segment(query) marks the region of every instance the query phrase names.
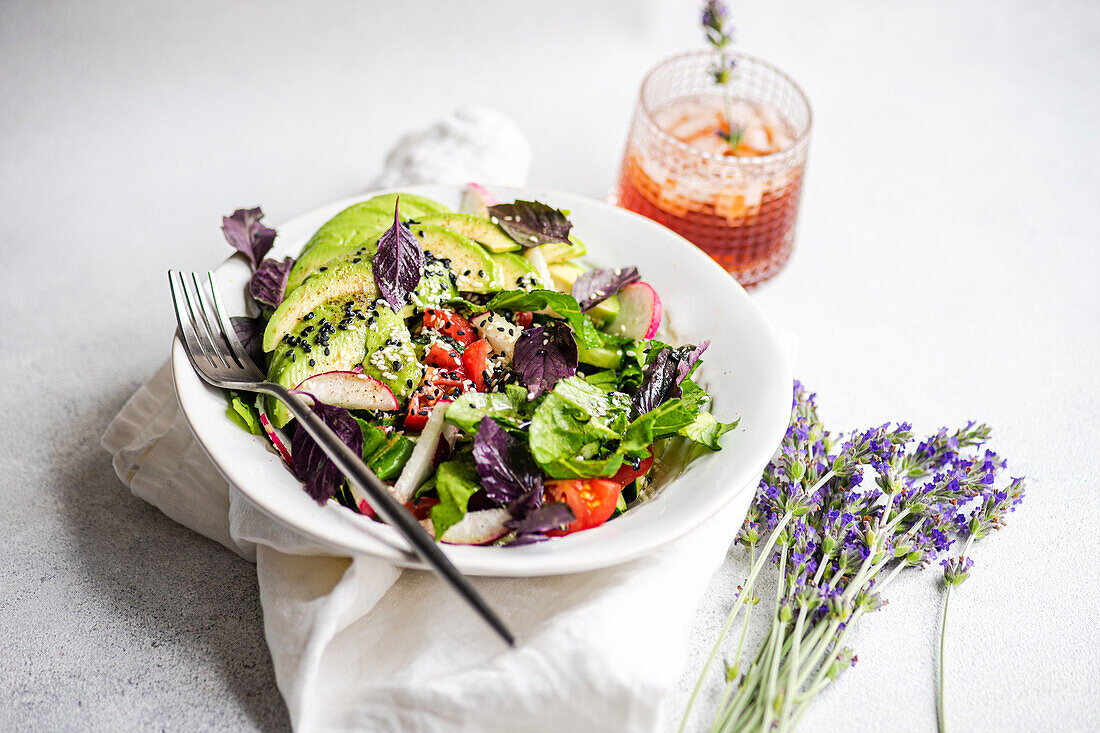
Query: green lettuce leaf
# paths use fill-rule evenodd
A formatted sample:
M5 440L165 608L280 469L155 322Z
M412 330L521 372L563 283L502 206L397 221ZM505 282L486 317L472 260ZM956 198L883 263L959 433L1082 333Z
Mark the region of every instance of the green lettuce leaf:
M513 290L500 292L485 306L487 310L494 311L503 309L515 311L537 311L548 309L565 319L572 328L578 340L587 348L604 347L610 337L598 331L589 318L582 313L579 303L572 295L549 290L534 290L530 291Z
M709 412L701 412L692 423L679 431L680 434L688 438L698 445L707 447L711 450L716 451L721 449L720 438L727 432L735 428L740 420L735 420L729 423L723 423L719 421Z
M467 392L449 405L447 409L445 419L470 435L476 434L478 426L484 417L493 417L506 427L518 429L525 419L522 413L526 402L526 391L517 385L517 389L499 393Z
M553 478L597 477L613 475L621 465L624 456L617 445L629 421L630 398L621 393L604 391L577 377L571 377L560 381L534 412L529 431L530 451L542 469Z
M462 520L466 514L469 498L481 488L477 471L472 462L460 459L453 459L442 464L438 467L435 477L435 487L441 503L431 508L431 517L437 542L450 527Z
M231 420L243 429L254 435L263 435L263 430L258 411L254 406L244 400L239 392L229 391L226 395L228 403L226 414Z

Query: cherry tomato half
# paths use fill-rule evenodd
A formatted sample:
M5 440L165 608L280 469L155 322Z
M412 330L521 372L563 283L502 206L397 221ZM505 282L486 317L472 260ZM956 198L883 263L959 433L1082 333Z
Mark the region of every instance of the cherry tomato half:
M614 511L621 491L622 485L613 481L604 479L571 479L547 481L545 489L545 501L564 501L572 510L576 519L563 530L548 531L547 535L558 536L596 527L607 521Z
M477 333L471 324L464 318L453 312L441 309L430 308L425 310L423 318L424 326L447 336L462 344L469 344L477 340Z
M421 431L426 424L432 408L435 404L451 402L462 394L475 388L474 383L467 378L463 369L449 370L427 366L421 383L410 396L404 426L407 430Z
M433 343L425 356L425 363L430 365L452 370L462 367L461 355L455 350L438 342Z
M622 487L625 487L640 476L644 475L651 469L653 462L652 451L649 456L641 460L636 469L624 462L619 470L610 480L618 484Z
M476 386L477 391L482 392L487 391L486 382L487 372L492 375L487 365L487 358L493 349L486 339L480 339L468 345L461 358L467 374Z

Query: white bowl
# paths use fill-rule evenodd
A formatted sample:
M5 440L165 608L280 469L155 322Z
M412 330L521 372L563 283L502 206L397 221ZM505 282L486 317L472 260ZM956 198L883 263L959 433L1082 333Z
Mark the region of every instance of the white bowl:
M730 275L686 240L648 219L605 203L571 194L543 190L496 187L492 190L501 200L536 199L570 211L575 233L588 244L588 262L601 266L637 266L644 279L657 289L678 344L712 340L699 375L714 399L712 410L723 422L740 417L739 427L723 436L723 450L700 458L652 499L597 528L535 544L517 547L443 546L448 557L466 575L537 576L579 572L621 563L643 555L688 533L735 499L747 509L757 481L783 436L790 415L792 378L784 347L761 311ZM369 555L409 567L423 567L395 530L330 502L322 507L312 500L261 437L248 434L227 418L224 394L203 382L189 364L181 342L177 338L172 351L173 378L180 405L200 444L229 482L269 517L298 531L333 553ZM326 206L282 224L271 256L295 256L318 227L342 209L374 194L365 194ZM230 313L245 313L244 294L250 274L248 265L236 255L223 262L214 273ZM400 189L432 198L457 209L462 191L458 186L426 185Z

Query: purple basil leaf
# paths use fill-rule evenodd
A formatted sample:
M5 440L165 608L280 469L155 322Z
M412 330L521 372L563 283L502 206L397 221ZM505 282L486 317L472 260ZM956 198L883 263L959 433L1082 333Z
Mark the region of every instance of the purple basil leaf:
M262 338L265 327L264 318L231 317L230 321L237 337L246 353L256 365L262 368L263 362Z
M520 533L511 541L504 546L511 547L527 545L545 541L551 538L543 533Z
M709 340L697 346L686 346L677 348L665 347L644 367L641 385L633 399L633 405L639 416L658 407L670 398L679 397L681 393L680 385L690 372L692 367L709 345Z
M644 369L641 384L633 399L633 405L639 415L644 414L656 408L668 399L675 384L678 362L674 357L674 349L665 346Z
M248 257L254 270L258 266L273 246L276 232L260 223L264 215L260 207L251 209L238 209L231 216L223 217L222 231L229 244Z
M513 516L518 519L526 517L528 513L541 506L543 495L543 486L541 482L538 487L524 494L508 507Z
M263 260L250 279L249 292L256 301L262 305L273 309L278 307L283 299L289 274L294 262L293 257L287 257L281 262L270 258Z
M502 229L516 242L527 248L553 242L569 243L568 236L572 226L563 212L540 202L522 201L518 200L510 204L500 204L488 207L489 214Z
M380 237L372 264L375 280L383 297L395 311L401 310L406 303L408 296L419 284L425 264L425 254L419 242L406 225L401 222L398 214L399 196L395 208L394 225Z
M490 417L483 417L474 438L473 455L482 486L490 499L500 504L509 504L532 492L540 494L543 486L543 476L520 442L511 436Z
M640 276L636 267L628 267L616 269L599 269L585 272L580 275L573 284L571 293L578 302L582 312L586 312L596 305L618 293L625 286L639 280Z
M524 518L505 521L505 526L516 531L521 534L544 532L551 530L561 529L573 522L576 518L574 513L568 505L562 502L555 502L546 504L531 511Z
M291 453L295 472L304 483L306 492L321 505L333 496L345 477L316 443L306 430L298 426L292 438ZM340 439L359 456L363 450L363 434L360 425L347 409L328 405L314 399L312 410L325 424L332 428Z
M525 329L517 341L513 353L513 367L519 372L524 385L528 388L528 395L531 400L551 389L561 379L575 374L578 363L578 353L577 344L572 332L564 322L556 321L550 325Z
M679 355L679 359L676 369L676 377L674 382L673 397L679 397L681 394L680 385L689 375L692 368L709 346L709 339L692 348L684 347L676 350Z

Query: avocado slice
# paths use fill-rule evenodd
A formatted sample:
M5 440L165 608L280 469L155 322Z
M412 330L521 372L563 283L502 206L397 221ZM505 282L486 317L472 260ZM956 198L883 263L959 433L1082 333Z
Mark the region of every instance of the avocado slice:
M299 322L318 306L326 301L360 295L371 300L380 295L374 279L370 260L353 253L332 261L308 278L297 288L289 293L275 311L268 322L263 337L263 350L268 353L275 350L281 340L295 328Z
M586 270L582 267L572 262L560 262L548 265L549 272L554 282L554 287L561 292L571 293L573 284L580 275ZM613 321L619 310L618 296L612 296L595 306L586 313L595 321L597 326L602 326Z
M419 217L416 223L440 226L450 229L474 240L482 245L491 252L495 253L515 251L521 249L521 245L507 235L502 228L489 219L461 213L445 213Z
M379 238L392 224L392 213L389 223L382 228L374 231L363 229L359 230L356 235L345 240L334 239L330 241L322 241L312 248L303 251L292 268L288 278L286 293L292 292L308 278L336 258L348 255L361 257L365 260L370 260L376 252Z
M419 239L424 250L439 259L448 261L450 270L455 276L455 285L459 291L466 292L488 293L504 289L504 280L499 266L484 248L466 236L440 226L433 225L411 224L410 229Z
M344 244L353 243L357 238L361 238L361 232L381 232L393 224L393 207L387 210L369 201L355 203L341 211L323 224L302 248L302 254L321 244Z
M286 293L293 291L308 277L332 259L361 248L372 257L379 236L392 226L394 208L398 194L384 194L352 205L341 211L319 228L303 248L288 278ZM405 193L400 195L400 215L403 220L425 215L447 212L447 207L424 197Z
M587 248L585 244L573 235L569 235L570 243L555 242L539 245L548 263L560 262L578 257L584 256L587 252Z
M268 380L292 389L309 377L323 372L350 370L358 366L365 358L369 328L364 312L375 302L361 293L345 299L328 301L320 304L310 311L309 319L300 320L274 350L268 371ZM283 403L268 396L266 404L267 413L275 427L282 427L293 418ZM356 316L357 311L363 318Z
M512 289L527 290L550 287L549 283L544 283L536 268L524 257L518 254L507 252L490 254L490 256L500 267L505 285L505 289Z
M389 212L391 217L390 224L392 224L392 216L398 195L400 197L400 214L403 220L414 219L433 214L450 212L449 207L426 197L404 192L398 192L379 195L371 198L364 203Z
M406 398L419 384L423 375L423 367L417 358L411 336L402 316L395 312L384 300L377 300L366 313L368 329L366 335L366 356L362 359L364 373L379 379L389 387L400 400Z
M583 344L578 341L577 345L578 353L578 360L583 363L601 368L610 369L616 369L621 365L622 359L622 353L621 349L611 349L604 347L595 347L591 349L585 348Z
M419 284L410 297L411 305L407 305L402 312L403 317L411 317L414 312L414 306L419 308L436 307L447 301L458 298L458 290L456 286L457 279L445 263L430 252L425 252L425 266Z

